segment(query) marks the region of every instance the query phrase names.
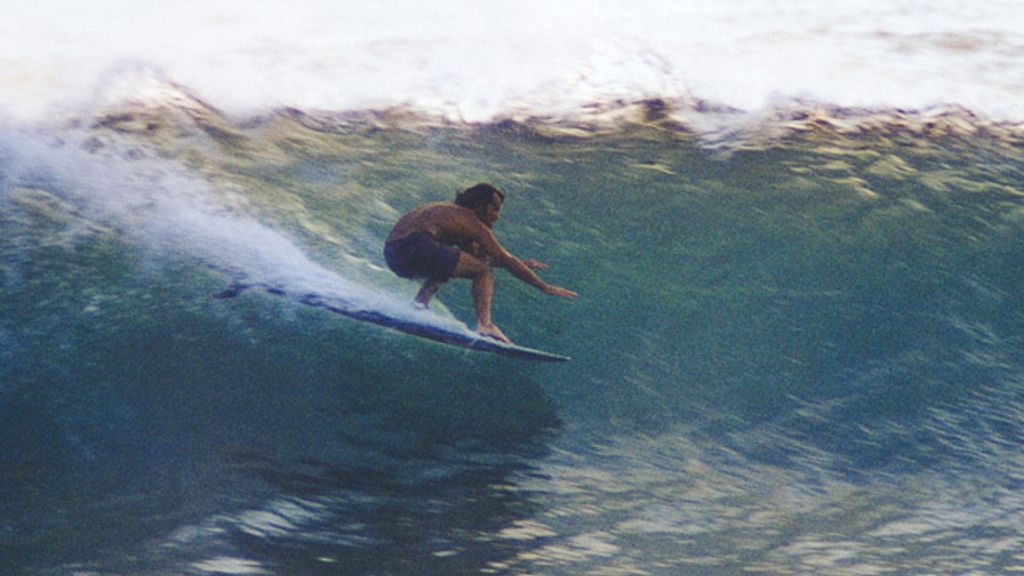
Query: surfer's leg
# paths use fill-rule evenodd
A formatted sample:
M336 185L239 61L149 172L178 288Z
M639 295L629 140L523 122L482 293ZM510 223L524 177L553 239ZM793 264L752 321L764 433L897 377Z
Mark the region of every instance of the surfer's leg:
M472 288L472 293L477 315L477 324L476 331L486 336L492 337L503 342L511 343L510 339L493 323L491 315L494 287L494 274L490 263L462 251L454 274L456 277L471 278L473 283Z
M494 337L500 340L507 340L501 332L493 323L491 315L494 287L494 275L493 270L488 264L485 269L473 278L472 293L477 315L477 331L483 334Z
M440 289L444 284L444 282L428 279L423 284L415 298L415 302L421 307L426 308L432 298Z

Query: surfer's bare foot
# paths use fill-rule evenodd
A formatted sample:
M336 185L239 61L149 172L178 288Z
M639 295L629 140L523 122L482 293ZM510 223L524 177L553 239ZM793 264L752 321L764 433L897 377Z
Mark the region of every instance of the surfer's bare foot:
M477 324L477 332L482 335L488 337L493 338L504 343L511 344L512 342L494 323L485 325L483 324Z

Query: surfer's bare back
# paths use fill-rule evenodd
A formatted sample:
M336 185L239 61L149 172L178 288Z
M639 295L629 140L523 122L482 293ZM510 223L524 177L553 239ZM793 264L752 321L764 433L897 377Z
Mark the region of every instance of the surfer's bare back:
M494 285L493 267L505 268L520 280L554 296L575 297L577 292L545 283L532 269L546 269L547 265L536 260L521 260L504 249L490 228L497 219L506 195L491 184L481 183L458 193L455 202L436 202L414 208L398 221L386 241L384 251L386 262L393 272L404 278L425 280L414 301L425 307L441 287L452 278L468 278L473 280L472 292L477 315L477 332L505 342L511 342L492 321L491 313Z

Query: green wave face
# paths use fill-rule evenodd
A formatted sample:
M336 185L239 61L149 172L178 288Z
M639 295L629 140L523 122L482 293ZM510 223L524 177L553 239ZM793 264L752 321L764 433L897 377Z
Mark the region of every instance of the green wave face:
M968 558L996 571L1012 566L1021 526L996 520L1024 508L1019 500L1023 309L1024 177L1019 130L959 111L787 110L760 123L708 131L692 117L732 114L681 109L662 101L600 107L570 119L519 118L484 124L453 124L403 109L341 114L283 111L256 118L228 118L186 94L174 104L105 110L65 126L6 131L0 145L0 485L5 491L0 557L13 558L15 574L41 571L240 573L581 573L610 565L652 573L822 570L886 566L942 572ZM499 272L494 318L516 342L574 357L570 364L541 365L455 349L344 318L274 293L317 293L357 299L368 308L404 306L419 287L386 271L382 242L402 212L481 181L491 181L509 194L494 231L513 254L549 263L544 278L580 292L577 300L551 299ZM437 311L449 321L473 319L468 283L455 281L441 291ZM211 297L240 279L270 288L225 300Z

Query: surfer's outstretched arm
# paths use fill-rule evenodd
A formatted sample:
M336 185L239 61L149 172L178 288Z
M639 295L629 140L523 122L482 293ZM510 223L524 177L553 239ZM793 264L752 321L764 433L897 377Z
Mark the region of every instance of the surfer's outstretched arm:
M572 298L577 296L577 292L564 288L548 284L530 268L546 269L547 265L539 261L531 259L523 260L516 257L503 248L489 228L482 227L479 240L482 249L489 257L491 262L496 266L504 268L518 279L537 288L547 294L557 296Z

